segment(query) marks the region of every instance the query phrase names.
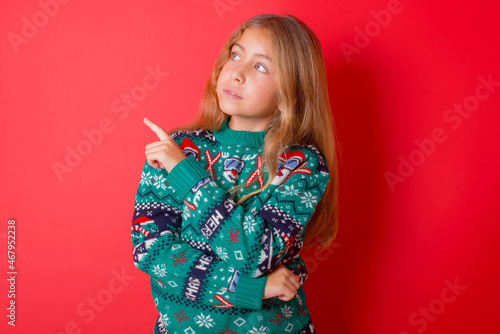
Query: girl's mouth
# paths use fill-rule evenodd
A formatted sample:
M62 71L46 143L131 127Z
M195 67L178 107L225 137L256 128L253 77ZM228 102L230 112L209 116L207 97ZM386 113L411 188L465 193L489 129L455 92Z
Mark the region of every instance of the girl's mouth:
M228 98L237 99L243 99L240 96L230 90L226 89L223 89L224 95L225 96Z

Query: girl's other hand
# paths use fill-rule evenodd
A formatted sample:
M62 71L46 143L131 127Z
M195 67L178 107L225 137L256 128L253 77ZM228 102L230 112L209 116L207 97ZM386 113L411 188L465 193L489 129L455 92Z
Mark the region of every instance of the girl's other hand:
M271 273L267 275L267 278L264 292L263 299L266 299L274 297L278 297L280 300L287 301L291 300L296 295L297 291L300 287L299 281L299 277L295 275L289 270L284 266L280 264Z
M156 133L160 140L146 145L146 149L145 153L147 158L147 162L151 167L156 168L160 167L166 169L170 173L177 163L187 157L179 146L168 134L165 130L153 122L146 118L144 118L144 122L152 131Z

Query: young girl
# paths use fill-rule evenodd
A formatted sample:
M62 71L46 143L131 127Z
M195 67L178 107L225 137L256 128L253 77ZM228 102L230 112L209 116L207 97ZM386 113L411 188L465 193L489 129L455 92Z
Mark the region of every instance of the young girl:
M315 333L302 287L307 275L306 268L298 252L317 244L324 249L334 240L337 229L337 162L333 120L329 103L324 62L319 41L312 31L300 20L291 15L281 16L268 14L257 16L243 23L228 39L215 63L201 103L197 119L189 125L172 129L168 133L148 119L143 120L161 139L146 146L146 157L136 197L132 225L133 257L135 265L150 276L152 295L159 314L154 326L154 333Z

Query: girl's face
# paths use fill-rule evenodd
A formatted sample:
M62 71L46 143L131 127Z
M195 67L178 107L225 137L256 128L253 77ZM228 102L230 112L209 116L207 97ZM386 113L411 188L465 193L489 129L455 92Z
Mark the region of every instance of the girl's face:
M270 35L266 30L257 28L247 28L241 37L232 47L230 57L223 67L218 78L216 90L220 108L226 114L232 116L228 126L234 130L257 131L265 131L277 108L276 101L278 90L278 75Z

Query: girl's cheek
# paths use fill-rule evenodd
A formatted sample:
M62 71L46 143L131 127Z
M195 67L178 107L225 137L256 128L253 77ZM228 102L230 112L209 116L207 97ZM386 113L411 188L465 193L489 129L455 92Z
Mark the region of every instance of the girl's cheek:
M220 75L221 76L227 76L230 69L229 66L225 65L222 69Z

